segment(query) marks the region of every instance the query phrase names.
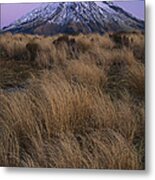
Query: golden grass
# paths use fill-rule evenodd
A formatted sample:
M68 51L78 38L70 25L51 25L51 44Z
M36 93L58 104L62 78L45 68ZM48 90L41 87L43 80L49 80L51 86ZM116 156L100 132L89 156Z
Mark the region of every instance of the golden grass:
M143 49L144 43L143 33L135 33L127 33L119 35L124 40L124 36L130 40L128 46L122 41L117 42L116 34L108 34L101 36L97 34L87 35L70 36L60 35L52 37L48 37L25 35L13 35L9 33L0 36L0 63L1 67L0 74L4 76L0 81L0 166L30 167L80 168L127 169L144 169L145 165L144 144L144 134L145 130L144 123L144 97L145 93L144 86L144 54L142 50L141 56L135 56L133 48L135 44L140 49ZM16 87L21 85L22 80L25 84L22 90ZM26 55L23 62L20 52L25 52ZM22 71L26 72L26 76L20 76ZM10 86L8 82L12 82L12 90L10 91ZM10 44L5 43L6 37Z

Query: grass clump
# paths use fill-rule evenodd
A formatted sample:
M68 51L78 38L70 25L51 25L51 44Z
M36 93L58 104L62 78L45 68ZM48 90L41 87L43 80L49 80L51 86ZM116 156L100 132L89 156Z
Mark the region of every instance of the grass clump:
M145 128L144 113L145 93L144 72L145 68L144 57L144 35L140 32L125 32L115 34L111 33L102 36L95 34L73 36L59 35L51 37L47 37L31 35L13 35L9 33L0 36L0 98L0 166L29 167L77 168L121 169L145 169L145 140L144 136ZM134 51L136 46L140 49L137 56ZM6 43L6 39L11 43Z

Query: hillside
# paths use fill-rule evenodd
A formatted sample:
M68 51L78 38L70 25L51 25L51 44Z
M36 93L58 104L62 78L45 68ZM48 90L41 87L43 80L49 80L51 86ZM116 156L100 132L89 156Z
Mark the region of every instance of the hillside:
M144 31L144 21L138 19L118 6L115 5L111 2L63 2L59 3L43 3L40 7L35 9L19 19L8 26L3 28L3 32L22 33L36 34L45 35L53 35L62 33L63 34L77 34L81 33L85 34L92 33L98 33L103 34L107 32L130 31L136 30L140 30Z

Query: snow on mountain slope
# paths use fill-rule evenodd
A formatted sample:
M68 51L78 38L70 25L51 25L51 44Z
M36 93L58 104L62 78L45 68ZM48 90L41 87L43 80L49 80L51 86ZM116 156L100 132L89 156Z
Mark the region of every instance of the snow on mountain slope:
M107 2L71 2L43 3L40 7L35 9L8 26L3 28L3 32L9 31L15 33L23 33L40 34L51 35L59 33L73 34L82 33L88 34L87 33L97 32L102 34L108 31L126 31L138 29L140 30L144 30L144 21L140 20L136 18L132 15L128 13L121 8L115 5L111 2Z

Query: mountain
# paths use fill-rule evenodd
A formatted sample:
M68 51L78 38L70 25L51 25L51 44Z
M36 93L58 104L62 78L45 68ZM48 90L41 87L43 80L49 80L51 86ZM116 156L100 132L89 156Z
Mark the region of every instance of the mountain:
M47 3L43 3L40 7L35 9L8 26L3 28L2 31L5 32L9 31L13 33L26 33L35 34L52 35L60 33L73 34L84 33L84 34L96 32L102 34L108 31L114 32L117 31L121 31L140 30L144 30L144 21L138 19L118 6L114 5L115 4L111 2L107 2L73 2Z

